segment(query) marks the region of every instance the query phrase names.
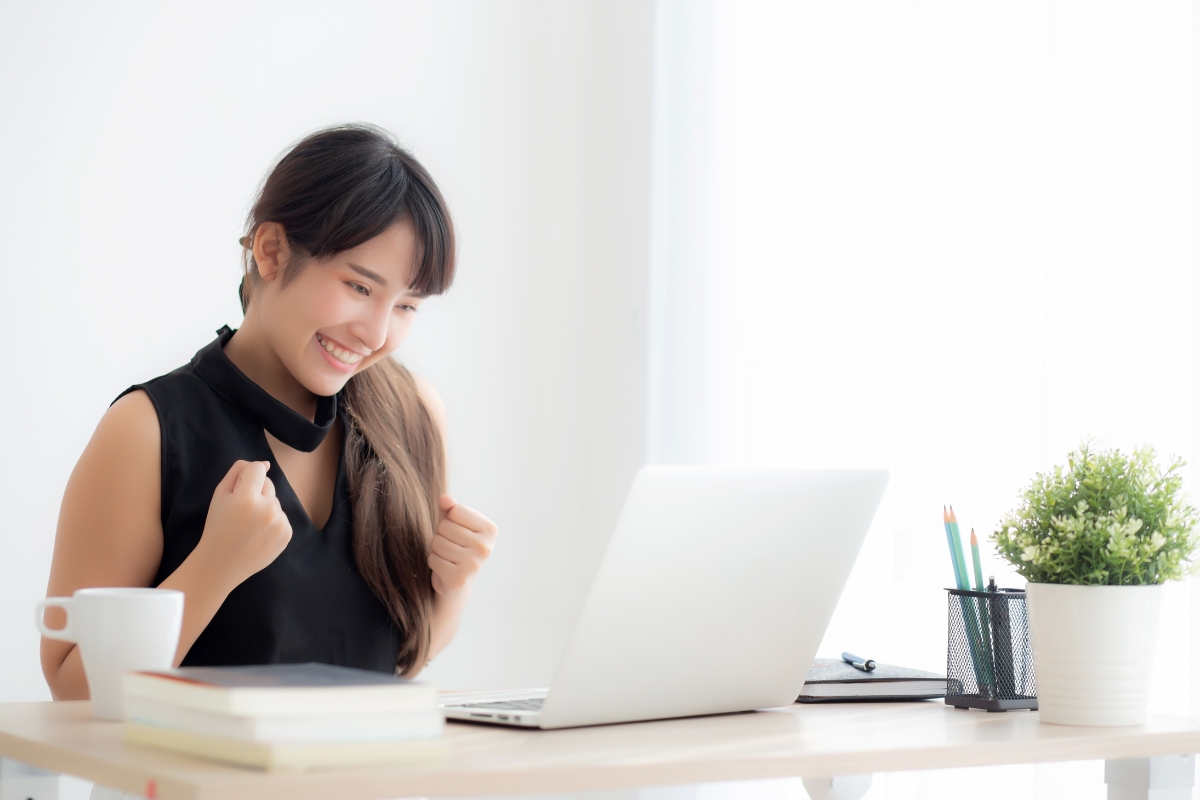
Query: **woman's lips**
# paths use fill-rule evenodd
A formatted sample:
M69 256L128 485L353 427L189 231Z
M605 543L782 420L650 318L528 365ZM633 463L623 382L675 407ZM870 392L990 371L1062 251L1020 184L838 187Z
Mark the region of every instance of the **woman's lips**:
M365 356L349 350L318 333L315 337L318 347L329 364L342 372L352 372Z

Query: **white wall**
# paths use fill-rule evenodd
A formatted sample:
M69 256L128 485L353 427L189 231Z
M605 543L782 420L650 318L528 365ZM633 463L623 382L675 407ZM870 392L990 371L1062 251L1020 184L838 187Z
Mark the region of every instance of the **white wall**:
M328 3L14 4L0 5L0 241L4 241L0 308L12 343L0 370L0 701L46 698L32 622L33 603L44 594L59 500L69 472L106 406L123 388L185 363L225 323L239 323L237 237L255 186L277 153L306 132L339 121L371 121L395 131L437 178L452 207L462 240L460 276L450 295L426 303L402 358L438 385L449 413L452 491L499 522L502 539L479 583L458 640L427 672L442 685L468 687L546 683L626 485L643 455L643 306L648 216L651 7L647 1L419 2Z
M1005 4L888 0L843 4L778 0L723 0L694 4L678 1L675 34L687 43L710 39L706 68L683 70L682 84L711 86L699 125L680 126L688 136L703 128L708 142L676 174L709 187L666 255L706 266L674 275L693 282L686 292L666 293L668 310L687 325L692 296L708 307L699 324L705 351L687 379L705 384L689 413L690 451L711 462L815 466L886 466L893 480L822 646L823 656L848 649L927 669L944 669L947 560L939 507L949 502L981 536L985 571L1009 586L1024 583L993 554L985 539L1035 471L1053 466L1086 436L1126 449L1144 442L1189 460L1192 496L1198 499L1200 387L1195 332L1200 330L1193 220L1193 5L1185 0L1109 4L1075 0L1025 0ZM1200 628L1197 583L1168 586L1151 704L1159 711L1200 707Z

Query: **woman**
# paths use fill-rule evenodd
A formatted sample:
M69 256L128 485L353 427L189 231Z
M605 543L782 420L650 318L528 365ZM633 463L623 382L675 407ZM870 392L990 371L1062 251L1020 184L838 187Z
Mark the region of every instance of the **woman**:
M439 191L423 168L378 128L344 125L310 135L288 152L269 174L248 217L241 296L245 319L237 332L225 328L183 368L125 391L109 408L71 475L61 508L47 595L60 597L87 586L156 586L181 590L187 595L177 665L321 662L414 675L453 638L475 575L494 547L496 526L445 493L444 411L434 390L388 357L402 342L424 297L446 291L454 276L455 248L451 220ZM43 671L56 699L87 698L88 690L78 649L69 643L42 639Z

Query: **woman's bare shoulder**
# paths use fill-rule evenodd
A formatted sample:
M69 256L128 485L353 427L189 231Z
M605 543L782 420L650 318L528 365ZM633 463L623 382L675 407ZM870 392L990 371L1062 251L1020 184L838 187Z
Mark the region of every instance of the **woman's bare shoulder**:
M77 477L100 483L111 489L119 487L149 497L149 483L153 485L156 506L160 470L161 434L157 411L146 391L134 390L122 396L110 406L99 422L72 475L72 482Z
M105 442L110 438L128 442L135 447L153 444L156 452L160 442L160 429L157 411L149 396L144 390L136 389L118 398L108 409L100 421L93 439L100 436Z
M444 437L446 429L446 416L444 403L440 395L430 381L421 374L411 373L420 397Z
M147 393L137 390L120 397L104 414L69 478L60 511L50 589L67 593L83 585L147 585L156 572L162 548L160 432L157 413Z

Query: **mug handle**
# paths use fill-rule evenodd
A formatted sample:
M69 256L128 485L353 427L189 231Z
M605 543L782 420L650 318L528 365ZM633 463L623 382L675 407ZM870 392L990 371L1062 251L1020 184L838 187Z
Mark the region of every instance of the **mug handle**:
M56 639L75 643L77 640L74 634L72 623L73 615L70 610L73 598L69 597L51 597L41 601L37 604L35 621L41 635L47 638ZM48 628L45 624L44 617L45 610L51 607L62 608L67 614L67 621L63 628L57 630Z

